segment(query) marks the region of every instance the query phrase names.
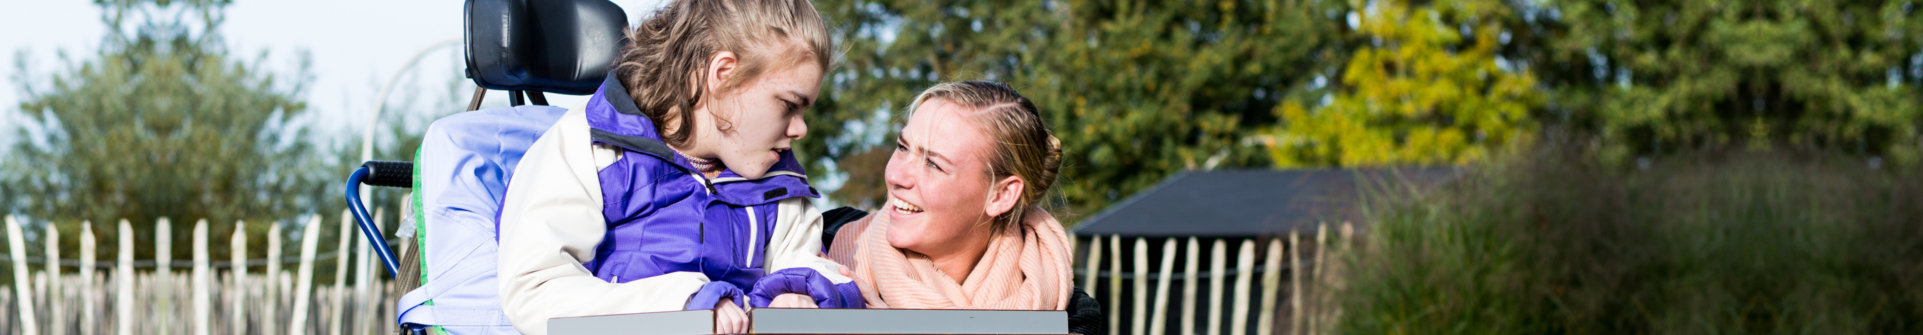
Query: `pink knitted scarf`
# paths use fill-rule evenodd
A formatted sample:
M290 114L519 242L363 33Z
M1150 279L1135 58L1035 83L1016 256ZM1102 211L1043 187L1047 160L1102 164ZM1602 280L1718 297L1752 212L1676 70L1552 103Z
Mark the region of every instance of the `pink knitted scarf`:
M927 256L894 248L887 242L888 220L885 213L876 213L846 226L838 233L829 257L851 268L869 308L928 309L1064 310L1070 295L1072 275L1067 238L1060 224L1050 215L1038 209L1031 209L1017 229L1009 229L992 238L983 256L961 283L940 272Z

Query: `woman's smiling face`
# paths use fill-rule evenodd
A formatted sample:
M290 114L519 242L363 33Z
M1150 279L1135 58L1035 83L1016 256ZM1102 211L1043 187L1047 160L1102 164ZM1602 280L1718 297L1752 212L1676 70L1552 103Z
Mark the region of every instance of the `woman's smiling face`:
M886 181L889 197L885 210L891 223L887 234L888 242L894 247L927 255L945 255L978 244L985 245L989 230L988 196L991 183L986 167L987 149L993 143L979 125L966 114L973 111L943 98L932 98L919 105L902 131L886 169Z

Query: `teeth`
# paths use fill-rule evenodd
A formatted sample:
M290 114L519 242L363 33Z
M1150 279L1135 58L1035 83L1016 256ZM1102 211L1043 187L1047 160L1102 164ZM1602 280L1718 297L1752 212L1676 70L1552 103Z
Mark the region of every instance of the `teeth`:
M893 207L901 211L913 213L919 213L923 211L923 209L917 206L912 205L902 201L899 199L892 199L891 204L892 202Z

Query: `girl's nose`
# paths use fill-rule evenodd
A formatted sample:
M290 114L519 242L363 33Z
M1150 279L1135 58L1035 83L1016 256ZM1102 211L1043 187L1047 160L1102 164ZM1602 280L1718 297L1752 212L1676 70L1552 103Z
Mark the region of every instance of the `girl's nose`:
M798 112L793 118L785 134L792 139L798 140L806 136L807 130L807 126L802 116Z

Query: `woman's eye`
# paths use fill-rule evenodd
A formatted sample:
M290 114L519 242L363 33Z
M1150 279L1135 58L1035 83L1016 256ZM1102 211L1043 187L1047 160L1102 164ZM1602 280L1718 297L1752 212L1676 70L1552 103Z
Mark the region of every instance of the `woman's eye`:
M944 170L931 159L924 159L925 161L925 165L938 171L942 171L945 172L945 170Z

